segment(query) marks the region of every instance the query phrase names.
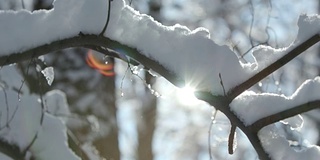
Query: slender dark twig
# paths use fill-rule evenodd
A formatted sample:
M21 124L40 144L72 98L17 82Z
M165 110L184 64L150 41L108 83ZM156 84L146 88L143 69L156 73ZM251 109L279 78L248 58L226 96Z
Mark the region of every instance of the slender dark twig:
M111 7L111 2L114 0L108 0L108 12L107 19L105 25L103 29L99 35L101 36L105 33L110 19Z
M225 97L226 95L225 87L224 87L221 75L221 73L219 73L220 83L222 87L224 95Z
M9 111L11 111L9 109L8 98L5 88L3 88L1 87L3 91L5 99L6 108L7 112L6 110L7 113L6 114L6 119L7 119L6 123L6 127L9 127L9 113L10 115Z
M33 138L26 148L22 151L22 153L24 156L24 158L27 152L28 150L29 152L29 150L32 146L38 137L38 133L40 132L37 131Z
M41 112L40 122L40 126L42 126L44 119L45 111L46 109L44 108L46 108L44 104L43 93L42 87L43 89L42 83L40 77L40 73L38 73L42 71L37 71L37 75L39 86L39 90L38 90L40 98Z
M24 0L21 0L22 9L25 9L25 4Z

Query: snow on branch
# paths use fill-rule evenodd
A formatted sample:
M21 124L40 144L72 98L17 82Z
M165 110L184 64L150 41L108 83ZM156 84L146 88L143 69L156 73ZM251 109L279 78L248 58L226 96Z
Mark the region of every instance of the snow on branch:
M181 25L165 26L155 21L152 17L139 13L128 6L122 0L112 1L110 16L108 19L108 27L104 35L111 39L133 48L135 48L146 57L158 62L168 70L182 78L184 81L198 90L205 90L217 95L223 95L223 91L220 85L219 73L224 79L224 87L226 92L249 77L245 65L241 64L234 53L226 46L219 46L211 40L209 32L203 28L199 28L193 31ZM108 5L106 0L71 0L67 2L61 0L57 0L53 2L54 8L50 10L42 10L33 12L23 11L0 11L0 20L8 23L0 23L0 41L1 55L7 55L11 53L18 53L23 52L29 49L52 43L52 42L74 37L81 33L85 35L92 34L98 35L103 29L108 11ZM168 40L176 42L171 44ZM23 25L23 30L19 27ZM60 45L64 45L61 41Z
M298 24L299 28L298 35L296 39L289 47L277 49L273 48L269 46L261 46L254 50L252 54L255 60L255 65L254 69L256 73L251 77L234 88L230 90L228 96L233 99L243 92L248 89L252 86L260 81L267 76L286 64L312 46L320 41L320 16L316 15L312 16L303 15L299 17Z
M12 53L17 53L48 44L59 41L59 45L64 46L63 40L77 36L80 33L84 35L91 34L98 35L105 28L106 16L107 15L108 28L104 34L108 38L135 49L144 56L158 63L165 68L182 79L187 84L197 90L210 92L215 95L224 95L224 89L227 94L232 89L239 85L258 71L253 69L254 64L242 64L238 59L234 52L230 50L227 46L220 46L211 40L208 30L201 28L192 31L182 25L165 26L156 21L151 17L145 14L141 14L125 4L123 0L112 1L98 0L93 1L87 0L71 0L67 2L61 0L54 1L54 8L50 10L42 10L33 12L23 11L0 11L0 17L1 21L9 22L0 24L0 41L1 55L6 55ZM224 88L221 88L219 74L223 77ZM23 30L19 29L23 23ZM168 40L175 42L171 44Z
M303 104L307 104L309 102L320 100L320 93L319 95L320 87L320 77L316 77L315 79L305 81L295 92L292 96L288 97L282 95L267 93L263 93L259 94L252 91L247 91L243 93L232 101L230 105L231 110L241 119L246 126L248 126L252 124L258 120L284 111L292 109ZM317 105L313 105L315 106L310 106L303 111L311 110L320 107ZM282 119L276 118L280 120L284 119L289 117L282 117Z

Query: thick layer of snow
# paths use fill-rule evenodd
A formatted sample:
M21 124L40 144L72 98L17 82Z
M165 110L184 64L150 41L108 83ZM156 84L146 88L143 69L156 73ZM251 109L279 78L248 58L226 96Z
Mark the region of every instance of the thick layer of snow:
M221 74L224 84L225 91L227 91L247 78L247 74L233 52L227 46L220 46L210 40L208 31L202 27L192 31L183 26L177 25L168 27L154 21L152 17L139 13L128 6L122 0L112 1L111 17L107 31L106 36L132 47L137 48L142 53L151 58L158 61L168 69L184 79L189 85L200 90L212 91L215 94L223 94L223 88L220 84L219 74ZM5 37L0 39L1 55L21 51L57 40L77 35L80 31L84 33L97 34L101 31L105 22L107 13L107 1L103 0L71 0L67 2L60 0L54 1L54 9L37 11L32 13L27 11L0 11L0 20L7 23L0 23L0 37ZM23 30L19 27L23 25Z
M18 52L37 46L49 43L53 41L70 37L77 35L80 31L83 33L97 33L103 29L107 13L107 1L103 0L70 0L66 1L62 0L54 0L54 9L50 10L39 10L32 12L24 10L18 11L0 11L0 21L5 23L0 23L0 46L1 50L0 55L9 53Z
M165 26L153 20L153 18L147 15L140 14L127 6L118 13L121 17L111 16L114 23L110 28L109 32L107 32L107 36L120 42L136 48L149 57L159 62L185 80L188 85L200 90L210 91L215 94L223 94L223 88L220 84L219 72L221 74L223 81L225 90L227 91L247 78L248 73L246 73L235 54L226 46L219 46L211 40L209 32L202 27L192 31L185 27L180 25L169 26Z
M320 77L316 77L315 79L305 81L296 91L292 96L288 97L282 95L267 93L261 93L261 94L250 91L247 91L238 96L236 99L234 99L230 105L230 109L242 120L245 125L250 125L256 121L260 119L268 116L291 108L310 101L319 100L320 96L319 92L320 90Z
M201 27L191 31L187 27L179 25L169 26L165 26L157 22L151 17L147 15L141 14L125 4L123 0L111 1L111 14L109 24L105 36L124 44L138 49L143 54L157 61L168 69L184 79L188 85L198 90L207 91L220 95L224 94L223 90L228 91L245 80L258 70L253 70L254 64L245 65L240 63L235 53L226 46L220 46L211 40L209 31ZM27 11L0 11L0 21L5 22L0 24L0 46L1 50L0 54L7 54L21 51L57 40L75 36L81 31L83 33L96 34L100 33L106 20L107 15L108 5L106 0L71 0L67 1L59 0L54 0L54 9L36 11L32 13ZM265 50L272 53L278 52L271 48L262 48L257 51ZM308 37L309 33L313 33L316 29L308 30L308 34L301 33L303 38ZM219 73L222 76L223 86L220 83ZM299 25L306 26L301 19ZM259 65L261 69L265 65ZM274 57L269 61L274 61ZM316 18L310 18L315 21ZM283 48L281 52L286 51ZM24 26L22 30L20 26ZM309 18L305 16L302 18Z
M297 24L299 29L296 41L299 43L303 42L312 36L318 33L319 35L320 33L320 15L301 15L299 19Z

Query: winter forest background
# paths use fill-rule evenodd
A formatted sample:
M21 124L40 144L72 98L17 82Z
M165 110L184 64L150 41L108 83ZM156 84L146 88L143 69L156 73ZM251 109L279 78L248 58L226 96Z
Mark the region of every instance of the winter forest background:
M317 159L320 154L320 118L319 103L320 83L320 49L319 45L320 17L314 15L320 12L319 0L163 0L89 0L55 0L54 5L52 0L0 0L0 7L0 119L0 160L23 159L27 160L38 159L72 159L96 160L100 159L147 160L163 160L252 159ZM253 85L243 89L235 88L286 54L290 55L295 48L298 56L282 67L283 61L279 62L281 68L264 76ZM108 46L96 41L105 35L114 41L106 40ZM185 87L179 88L179 75L187 83ZM158 23L134 10L152 16ZM79 43L67 40L72 37L79 38ZM98 62L90 62L89 55L93 56ZM161 24L174 27L164 28ZM39 57L33 56L45 51ZM67 39L59 44L54 42ZM194 91L201 101L194 96ZM15 53L23 53L25 57ZM105 32L101 32L105 25ZM43 45L39 49L31 50ZM90 44L96 42L97 46Z

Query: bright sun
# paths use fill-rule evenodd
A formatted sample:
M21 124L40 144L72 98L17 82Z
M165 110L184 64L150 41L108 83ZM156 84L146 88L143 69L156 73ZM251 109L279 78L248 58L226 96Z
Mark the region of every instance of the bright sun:
M194 105L198 103L199 103L199 101L194 95L194 93L195 89L189 86L186 86L186 87L178 89L177 92L177 97L179 102L185 105Z

